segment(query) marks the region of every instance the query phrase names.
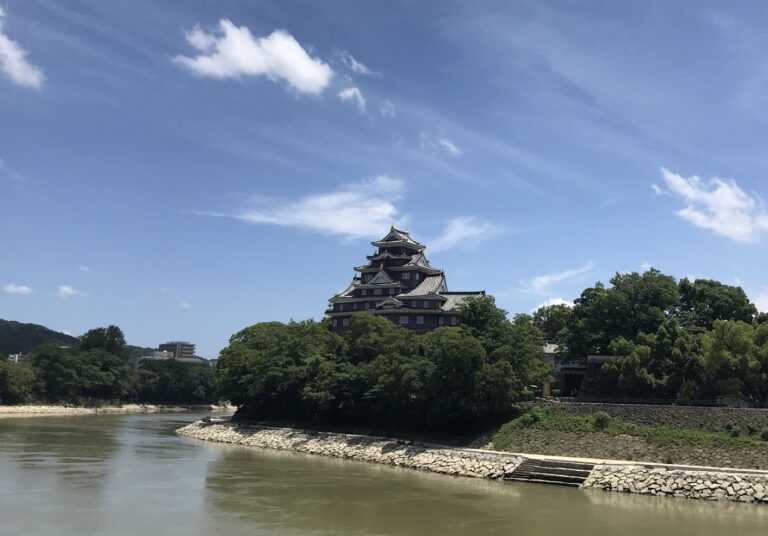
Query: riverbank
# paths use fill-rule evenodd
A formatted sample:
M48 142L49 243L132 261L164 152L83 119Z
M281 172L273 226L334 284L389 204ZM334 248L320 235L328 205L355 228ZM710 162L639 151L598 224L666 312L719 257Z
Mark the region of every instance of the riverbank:
M719 408L700 408L624 407L620 417L610 415L600 407L553 405L538 405L532 407L515 419L502 426L486 443L487 447L499 450L549 455L629 460L636 462L662 463L670 465L691 465L761 470L768 470L768 414L763 410L727 410ZM660 410L664 412L661 418L656 414Z
M208 441L334 457L409 468L442 474L498 480L512 477L515 471L525 460L586 463L594 466L581 487L610 491L704 499L768 504L768 472L720 468L640 463L618 460L601 460L589 458L572 458L458 448L379 437L354 435L230 423L210 423L198 421L176 430L178 435Z
M143 404L125 404L118 406L89 407L58 405L28 405L6 406L0 405L0 418L47 416L67 416L97 414L160 413L165 412L207 411L224 412L235 411L236 407L227 405L165 405Z

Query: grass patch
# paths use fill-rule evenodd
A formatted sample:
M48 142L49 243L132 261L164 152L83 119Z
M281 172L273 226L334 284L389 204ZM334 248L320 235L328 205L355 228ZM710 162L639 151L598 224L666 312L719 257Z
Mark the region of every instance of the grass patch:
M739 435L732 432L717 432L667 427L656 427L640 425L612 417L602 411L591 415L577 415L551 408L535 406L517 418L503 425L492 439L494 448L498 450L508 450L514 447L516 438L522 431L530 429L579 433L602 433L610 435L624 434L643 438L650 444L661 446L706 447L720 447L755 446L766 447L765 441L758 435Z

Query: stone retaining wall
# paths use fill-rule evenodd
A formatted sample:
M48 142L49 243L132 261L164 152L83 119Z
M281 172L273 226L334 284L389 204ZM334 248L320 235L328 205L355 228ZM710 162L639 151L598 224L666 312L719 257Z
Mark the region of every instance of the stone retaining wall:
M199 421L178 429L176 434L201 440L313 454L397 466L450 475L492 479L500 479L511 474L525 459L528 455L446 447L378 437L319 432L229 423L207 423ZM730 472L685 467L620 464L603 463L595 466L582 487L605 490L697 499L732 501L750 503L768 503L768 472L754 472L734 470Z
M212 424L197 422L178 429L177 434L203 440L281 450L285 450L404 467L443 474L490 479L498 479L511 472L523 461L522 457L504 453L480 452L377 437L363 436L233 424Z
M708 471L670 469L661 467L646 467L634 465L597 465L582 486L586 488L598 488L608 491L624 492L664 496L682 497L695 499L737 501L747 503L768 503L768 474L732 473Z
M580 415L591 414L598 412L604 412L611 416L638 424L652 426L666 426L676 428L701 429L711 431L724 431L727 425L738 425L744 433L750 427L756 430L768 429L768 409L762 408L758 409L661 405L591 403L569 402L535 402L538 404Z
M763 444L702 446L696 445L654 444L641 437L629 435L611 435L599 432L571 432L534 429L518 430L505 450L551 456L560 456L655 463L670 465L689 465L757 470L768 470L768 442Z

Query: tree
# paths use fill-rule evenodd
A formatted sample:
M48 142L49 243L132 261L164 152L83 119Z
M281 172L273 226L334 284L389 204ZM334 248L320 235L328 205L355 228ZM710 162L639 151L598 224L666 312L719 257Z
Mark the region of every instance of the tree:
M542 306L533 313L534 324L544 333L548 342L556 342L559 336L566 328L573 314L572 306L564 304L553 304L555 305Z
M766 404L768 395L768 329L762 325L757 328L747 322L716 320L713 324L713 330L703 335L703 345L702 364L709 381L716 395L730 397L747 396L759 404Z
M80 337L80 349L85 351L93 349L102 349L110 353L118 356L122 356L126 343L122 330L113 324L105 328L101 327L90 330Z
M23 363L13 364L4 361L0 361L0 404L18 404L30 401L33 395L33 391L37 378L34 370L29 366Z
M612 340L620 336L634 341L640 333L655 333L661 324L668 318L678 305L679 299L677 284L674 278L663 274L654 268L642 273L617 273L610 281L612 286L608 288L599 283L594 287L586 289L575 302L571 318L568 322L564 336L569 356L573 358L582 358L590 354L607 355Z
M707 331L712 329L715 320L733 320L751 323L757 314L757 309L750 301L741 287L726 285L717 281L704 279L697 279L692 282L687 278L683 278L679 283L680 302L675 314L681 324L687 328L699 331Z

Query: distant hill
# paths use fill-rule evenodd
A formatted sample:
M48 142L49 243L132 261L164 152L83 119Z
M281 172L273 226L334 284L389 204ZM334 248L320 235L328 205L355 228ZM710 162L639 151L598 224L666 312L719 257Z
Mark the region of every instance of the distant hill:
M0 354L5 356L17 353L27 353L43 343L52 343L66 346L74 344L78 342L78 338L59 332L50 329L40 325L0 319Z

